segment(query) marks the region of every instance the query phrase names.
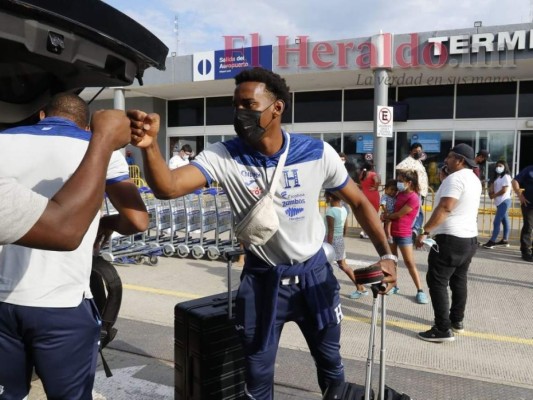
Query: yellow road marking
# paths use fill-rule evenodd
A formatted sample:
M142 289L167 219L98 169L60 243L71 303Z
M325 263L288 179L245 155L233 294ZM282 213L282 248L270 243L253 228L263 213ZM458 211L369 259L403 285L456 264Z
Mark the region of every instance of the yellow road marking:
M533 339L521 338L509 336L499 335L488 333L476 332L465 330L465 332L457 335L471 337L480 339L496 341L517 344L522 344L530 346L533 346ZM143 292L165 295L181 298L194 299L202 297L188 293L147 287L129 284L122 284L125 289ZM388 326L394 326L415 332L427 330L429 328L427 324L422 324L400 321L390 320L386 322ZM358 322L370 324L370 318L344 316L344 321Z
M169 290L152 288L148 287L141 286L128 284L123 284L123 288L136 291L152 293L156 294L167 295L175 297L193 299L199 298L200 296L188 293L180 292Z
M456 335L463 336L473 337L475 338L495 341L533 346L533 339L522 338L516 337L493 334L490 333L476 332L465 330L465 332ZM398 321L390 320L385 323L389 326L395 326L415 332L424 331L430 328L427 324L420 324L403 321ZM345 320L370 324L370 318L352 317L343 316Z

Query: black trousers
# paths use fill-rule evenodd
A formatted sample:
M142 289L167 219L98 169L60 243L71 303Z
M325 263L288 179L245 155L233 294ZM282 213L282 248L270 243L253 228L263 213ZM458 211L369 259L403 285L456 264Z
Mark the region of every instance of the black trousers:
M435 237L438 246L433 246L428 257L428 271L426 277L435 317L435 324L439 330L449 330L452 322L459 322L463 320L467 299L467 275L469 266L477 248L477 237L469 238L462 238L450 235L440 234ZM449 300L448 285L451 291L451 307Z
M530 255L532 252L532 238L531 236L533 228L533 208L528 208L521 205L521 209L523 217L523 226L521 230L520 239L520 248L522 255Z

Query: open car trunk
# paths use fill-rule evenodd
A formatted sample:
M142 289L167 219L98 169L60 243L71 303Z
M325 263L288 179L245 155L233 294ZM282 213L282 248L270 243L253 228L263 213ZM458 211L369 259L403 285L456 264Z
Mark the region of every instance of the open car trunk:
M100 0L0 0L0 124L12 124L25 120L41 108L53 94L64 91L79 92L86 87L128 86L137 78L141 84L144 71L151 66L164 70L168 48L156 37L145 28L129 17Z

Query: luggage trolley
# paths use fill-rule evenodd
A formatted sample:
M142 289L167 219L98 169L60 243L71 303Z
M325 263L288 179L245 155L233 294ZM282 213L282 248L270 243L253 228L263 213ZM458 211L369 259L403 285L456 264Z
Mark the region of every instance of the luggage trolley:
M165 255L172 255L175 251L173 244L173 222L172 205L169 200L162 200L154 198L155 199L150 200L150 210L151 219L149 228L145 238L145 242L161 249L161 253ZM152 217L156 219L152 222ZM171 234L166 234L168 232Z
M185 258L191 253L193 246L196 246L200 241L200 237L193 237L192 234L201 231L202 222L201 213L201 198L202 190L197 190L192 193L186 195L176 200L175 206L176 214L174 217L176 222L175 225L180 227L183 222L180 218L184 218L181 214L180 207L182 207L185 218L184 229L184 238L178 241L176 254L180 257ZM198 248L196 248L197 254L202 251ZM176 228L173 231L178 232Z
M207 255L210 260L215 260L223 253L227 251L233 251L240 248L234 234L234 226L233 213L226 193L222 189L218 189L215 195L215 202L217 218L217 226L215 232L215 243L207 248ZM222 235L227 232L228 234L227 239L222 239Z
M149 229L156 229L156 217L157 213L156 204L156 200L149 188L144 187L139 189L140 194L146 206L149 217L149 222L148 231L139 234L124 236L120 235L113 238L107 246L101 249L101 255L106 261L125 264L140 264L145 258L150 265L156 265L158 262L158 257L161 253L161 247L155 242L149 243ZM106 209L108 215L116 214L117 212L106 197Z
M162 251L166 257L170 257L177 252L181 257L185 257L190 253L185 243L185 236L179 238L179 232L186 234L187 226L187 218L185 204L183 197L173 199L168 200L168 227L166 221L162 221L162 229L170 232L169 236L160 241L163 245Z
M210 188L202 191L198 194L200 215L200 235L199 240L192 245L191 249L191 253L194 258L199 259L203 257L206 253L211 254L216 254L215 260L219 255L218 249L215 246L215 238L210 239L206 238L205 234L212 232L216 233L218 220L217 215L216 201L217 189L215 188Z

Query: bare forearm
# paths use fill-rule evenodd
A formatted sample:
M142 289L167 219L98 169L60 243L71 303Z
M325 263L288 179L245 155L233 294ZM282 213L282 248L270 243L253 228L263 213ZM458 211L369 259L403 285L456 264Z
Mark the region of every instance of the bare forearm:
M440 205L434 210L434 211L431 216L427 223L424 226L424 231L430 232L432 231L441 224L442 224L449 215L451 211Z
M120 214L116 214L114 215L102 217L100 221L100 228L117 232L123 235L129 235L137 233L142 231L133 223L122 215Z
M155 139L149 147L142 149L144 171L147 182L149 186L157 197L162 198L168 198L179 197L174 195L175 190L173 184L172 174L161 154L159 147Z

